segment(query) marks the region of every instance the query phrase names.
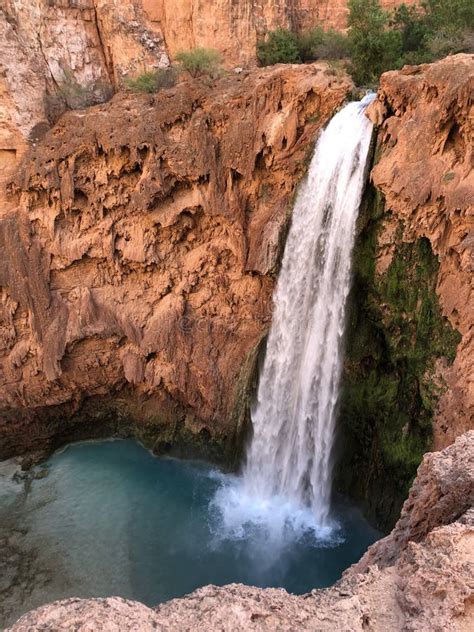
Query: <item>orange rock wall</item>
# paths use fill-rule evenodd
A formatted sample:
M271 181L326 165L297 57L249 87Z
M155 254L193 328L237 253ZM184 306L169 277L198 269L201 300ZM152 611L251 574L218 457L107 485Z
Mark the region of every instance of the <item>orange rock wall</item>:
M462 336L453 366L438 365L438 374L442 388L434 425L434 448L438 449L450 444L456 437L474 426L474 181L472 140L474 113L472 98L474 87L474 55L455 55L431 65L408 67L402 70L385 73L382 77L377 100L372 107L371 117L381 128L382 150L380 159L372 173L373 182L384 194L388 211L385 234L381 237L379 266L386 267L390 254L390 237L394 223L404 222L404 240L409 241L422 237L428 238L440 262L437 285L437 292L443 313Z
M335 78L323 65L279 66L228 77L210 86L200 81L183 83L156 96L118 94L109 104L66 114L27 155L0 214L0 458L34 449L47 449L76 437L115 433L109 422L135 434L158 451L191 434L195 445L212 438L231 446L245 419L246 394L257 347L269 326L275 267L294 192L317 133L343 101L352 84L345 78Z
M346 0L237 0L169 0L142 0L144 9L151 20L158 24L164 36L168 51L172 57L180 50L199 46L216 48L222 53L227 63L241 66L254 61L257 41L261 37L268 31L281 27L299 31L312 28L318 25L343 30L347 28L348 7ZM403 3L399 0L381 0L381 5L388 10ZM414 4L417 0L407 0L404 4Z

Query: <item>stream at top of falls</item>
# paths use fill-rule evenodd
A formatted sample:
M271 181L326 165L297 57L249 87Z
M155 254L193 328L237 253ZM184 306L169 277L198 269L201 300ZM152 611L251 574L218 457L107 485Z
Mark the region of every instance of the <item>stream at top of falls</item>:
M320 135L306 179L297 196L274 299L274 315L252 414L253 435L240 476L226 475L205 464L155 457L131 440L76 444L52 456L43 468L38 468L24 481L10 462L0 465L0 628L34 607L65 597L96 597L116 595L154 605L210 583L219 585L236 582L265 587L278 586L296 594L333 584L380 534L370 527L358 510L342 498L333 498L331 487L332 452L342 360L346 300L350 289L351 259L357 214L362 194L372 127L364 112L372 97L349 104L336 114Z

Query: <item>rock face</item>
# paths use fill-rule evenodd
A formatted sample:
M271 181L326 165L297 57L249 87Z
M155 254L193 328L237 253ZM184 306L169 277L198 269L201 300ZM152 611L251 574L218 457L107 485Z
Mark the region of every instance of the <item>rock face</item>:
M422 632L440 632L446 630L465 632L472 629L474 617L474 512L472 508L474 484L474 431L470 431L443 452L426 456L398 524L390 536L372 546L361 562L347 571L339 583L327 590L316 590L299 598L281 589L260 589L238 585L219 588L209 585L184 598L171 601L154 610L140 604L117 598L84 600L72 599L42 607L22 617L8 632L18 632L70 630L138 631L159 630L193 631L197 629L234 631L241 630L317 630L330 632L334 630L387 632L402 630Z
M378 97L369 114L379 126L372 181L360 211L353 269L353 286L349 301L347 342L340 417L340 433L343 455L337 478L338 489L363 503L365 512L383 529L393 527L425 451L452 443L455 437L474 426L473 361L473 231L474 185L472 167L472 105L470 101L474 77L474 57L460 54L431 65L412 67L383 75Z
M347 28L348 0L181 0L143 0L143 5L150 19L160 26L165 38L169 53L173 57L177 51L198 46L217 48L223 55L229 64L244 65L255 60L257 41L264 36L266 32L280 28L286 28L299 32L320 26L342 30ZM381 0L381 5L388 10L402 3L398 0ZM408 0L407 4L414 4L417 0Z
M275 271L294 193L319 130L343 101L351 85L346 78L335 78L324 65L286 66L253 71L208 85L202 82L184 83L153 97L117 95L109 104L67 115L27 154L0 217L0 459L37 449L50 449L72 438L132 432L159 453L181 443L206 452L210 438L231 452L246 420L246 397L258 346L269 326Z
M462 337L452 366L440 363L436 369L437 379L444 385L434 419L434 447L439 448L452 442L454 438L472 426L474 418L474 288L473 284L474 262L474 179L472 147L472 123L474 112L472 97L474 85L474 55L456 55L432 65L409 67L397 72L383 74L377 100L371 110L372 119L382 128L380 158L372 173L373 182L386 198L386 210L392 214L386 221L380 238L377 267L380 274L387 268L393 256L393 229L401 220L403 227L403 239L408 242L421 238L427 238L440 263L436 290L443 313Z
M0 11L0 165L15 167L28 144L38 139L64 107L80 107L104 100L121 84L124 75L140 72L147 68L168 65L169 61L161 31L153 26L140 4L131 0L116 2L109 0L3 0Z
M279 27L287 27L300 30L320 24L342 28L346 26L347 0L267 0L257 2L253 0L135 0L2 0L0 13L0 180L15 169L28 144L37 140L65 108L76 108L104 101L122 84L126 76L133 76L148 70L166 66L177 51L198 46L214 48L222 52L226 66L255 65L257 40L267 31ZM382 0L383 5L390 8L401 3L396 0Z

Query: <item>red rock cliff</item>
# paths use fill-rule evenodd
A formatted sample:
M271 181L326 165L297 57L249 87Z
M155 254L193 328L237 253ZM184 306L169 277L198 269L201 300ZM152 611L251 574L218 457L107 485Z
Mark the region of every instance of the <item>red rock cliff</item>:
M14 170L29 142L35 142L56 118L59 105L66 99L74 107L101 101L124 82L124 78L155 68L167 66L177 51L198 46L215 48L222 53L227 66L255 64L256 42L266 31L280 27L302 30L318 25L345 28L347 16L346 0L181 0L2 0L0 8L0 166L3 171ZM381 4L389 8L401 2L396 0L382 0Z
M436 449L449 445L457 436L474 426L474 191L473 148L472 140L474 109L472 98L474 87L474 55L456 55L430 65L411 67L383 74L377 100L372 107L371 117L381 128L382 149L380 159L372 173L373 182L385 195L387 214L379 241L378 271L383 272L387 267L393 254L391 243L395 226L401 221L404 228L403 240L410 241L423 237L428 239L440 263L436 288L443 313L462 337L454 362L450 367L442 362L436 367L441 393L434 419L434 445Z
M344 99L351 83L346 79L335 79L323 65L274 67L228 78L208 87L201 82L185 83L152 97L117 95L109 104L66 115L27 155L0 218L0 458L74 438L118 431L127 432L132 428L146 443L162 450L192 435L194 445L211 437L230 447L245 418L245 390L255 358L256 349L269 324L274 276L282 236L296 187L318 131Z

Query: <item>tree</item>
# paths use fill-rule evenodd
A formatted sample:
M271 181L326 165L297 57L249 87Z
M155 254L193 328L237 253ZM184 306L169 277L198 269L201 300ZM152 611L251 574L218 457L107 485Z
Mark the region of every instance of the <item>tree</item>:
M258 55L260 62L264 65L271 65L279 63L301 63L301 59L298 47L297 38L295 34L285 29L278 29L269 33L266 40L258 43Z
M400 67L402 60L402 39L400 30L389 30L389 14L382 10L377 0L349 0L349 38L352 62L352 68L355 81L359 83L376 82L381 73L388 69Z

